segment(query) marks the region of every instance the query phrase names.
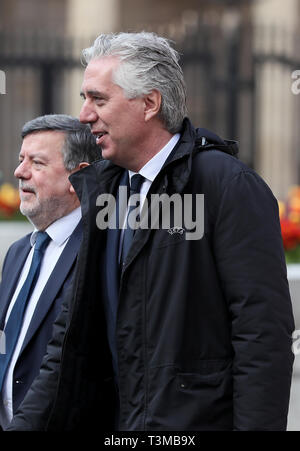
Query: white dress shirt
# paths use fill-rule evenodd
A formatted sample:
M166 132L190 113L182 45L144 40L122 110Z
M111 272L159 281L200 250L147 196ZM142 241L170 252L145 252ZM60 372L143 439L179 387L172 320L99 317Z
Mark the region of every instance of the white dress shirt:
M24 315L24 319L12 358L7 371L2 390L2 402L0 402L0 423L4 428L9 424L13 416L13 404L12 400L13 390L13 374L15 365L17 361L29 326L39 299L48 280L53 270L71 235L81 219L81 208L79 207L70 213L54 222L45 230L51 239L46 249L41 265L39 276L27 305ZM33 255L37 232L36 228L32 233L30 240L32 247L28 255L23 268L15 291L6 314L5 325L22 286L25 281L29 271Z
M141 208L150 188L152 183L161 170L165 162L172 151L176 145L180 138L180 134L178 133L173 135L166 145L153 157L141 168L138 174L142 175L145 179L141 187L140 194L141 204ZM136 173L129 170L129 174L130 180Z
M136 173L130 170L128 171L131 184L131 179L133 175L138 174L142 175L145 179L141 187L140 192L140 210L141 210L148 192L154 180L161 170L165 162L172 151L175 147L180 138L180 134L178 133L173 135L166 145L156 154L142 167L138 173ZM123 226L121 231L121 235L119 249L119 261L120 261L122 249L123 237L126 220L126 215L123 221Z

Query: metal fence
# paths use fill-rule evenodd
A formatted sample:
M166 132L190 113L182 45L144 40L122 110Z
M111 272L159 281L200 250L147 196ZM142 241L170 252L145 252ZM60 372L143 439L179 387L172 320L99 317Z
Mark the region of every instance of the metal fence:
M300 68L300 58L296 58L298 47L299 35L293 35L292 40L289 34L277 36L278 31L271 30L263 33L250 27L227 30L217 27L201 26L176 43L179 50L187 85L189 115L195 125L212 129L223 137L239 140L241 149L240 158L249 165L255 167L258 153L265 151L259 140L262 135L261 110L261 93L269 83L266 77L274 78L274 74L291 85L291 72ZM4 34L0 34L0 70L4 71L6 76L6 95L0 95L0 126L1 146L0 150L1 162L0 168L6 180L13 181L13 173L20 145L20 131L24 123L36 116L49 113L65 113L78 115L80 107L79 94L83 71L80 61L81 50L91 44L94 38L82 40L56 36L54 31L53 36ZM300 144L299 127L295 124L288 138L292 151L291 164L299 170L299 152ZM296 121L300 116L300 101L293 96L289 106L291 117ZM288 91L286 86L277 86L283 93ZM282 125L286 119L286 114L282 110ZM279 47L274 45L277 41L281 43ZM294 44L285 45L287 41Z
M14 182L13 172L17 162L21 141L20 135L21 129L25 122L39 115L54 113L65 113L79 116L75 106L78 102L83 70L80 60L80 49L86 47L90 42L63 37L32 35L0 34L0 69L5 72L6 80L6 94L0 96L0 126L1 146L0 150L2 178L7 181Z

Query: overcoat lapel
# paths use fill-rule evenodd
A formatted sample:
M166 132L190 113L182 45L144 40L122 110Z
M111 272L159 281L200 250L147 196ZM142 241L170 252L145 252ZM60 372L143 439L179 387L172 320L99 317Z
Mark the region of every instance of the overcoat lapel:
M123 219L119 217L119 205L121 201L117 192L116 197L116 228L108 229L107 237L106 256L106 285L112 293L110 293L110 297L118 299L119 283L120 277L119 254L119 246L120 240L122 223L121 225L119 221ZM128 171L124 171L120 181L119 186L128 186Z
M47 314L58 293L65 281L71 268L75 261L80 247L82 232L82 223L80 221L70 238L48 280L41 295L35 310L22 346L21 353L27 345L36 331L40 326Z
M150 215L151 205L151 194L155 193L159 195L168 192L167 194L182 193L188 181L190 174L193 145L183 136L176 147L174 148L159 174L153 182L147 195L148 205L148 212ZM150 227L145 229L138 229L135 234L132 245L127 255L126 264L123 268L123 274L141 251L149 239L152 231ZM169 165L173 165L176 166L172 169L171 176L168 170ZM143 217L143 209L141 217Z

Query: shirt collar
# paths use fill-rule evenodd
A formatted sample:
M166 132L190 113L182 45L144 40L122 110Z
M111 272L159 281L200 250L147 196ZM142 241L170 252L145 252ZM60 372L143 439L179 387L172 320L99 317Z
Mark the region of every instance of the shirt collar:
M138 173L142 175L146 179L148 179L152 183L160 171L172 150L173 150L180 138L180 134L178 133L173 135L166 145L156 154L142 167ZM129 175L130 179L136 173L129 170Z
M81 209L82 208L78 207L67 215L59 219L54 222L45 230L53 241L59 246L63 244L70 236L73 232L78 224L81 218ZM38 231L36 228L32 233L30 238L31 246L34 246L37 236Z

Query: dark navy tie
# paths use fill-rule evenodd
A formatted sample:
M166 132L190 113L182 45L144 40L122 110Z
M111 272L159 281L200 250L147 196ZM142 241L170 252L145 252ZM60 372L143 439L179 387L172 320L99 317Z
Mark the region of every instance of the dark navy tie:
M128 223L128 219L130 214L132 210L136 208L136 204L133 205L129 204L126 222L126 227L124 230L122 246L121 259L121 264L124 263L130 247L134 236L135 229L131 227ZM142 185L145 179L141 174L136 174L131 177L130 186L130 196L135 194L139 194Z
M0 354L0 392L1 392L3 383L7 369L15 348L22 324L24 314L28 300L30 297L38 277L43 256L50 239L49 235L45 232L38 232L31 264L27 277L20 291L14 304L4 330L5 344L5 354Z

